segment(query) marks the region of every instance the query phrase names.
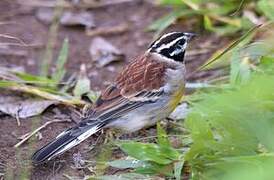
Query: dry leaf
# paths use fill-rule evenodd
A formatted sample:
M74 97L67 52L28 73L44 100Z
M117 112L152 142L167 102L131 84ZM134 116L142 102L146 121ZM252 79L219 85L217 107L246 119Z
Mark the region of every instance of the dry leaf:
M0 98L0 111L4 113L10 115L14 117L25 118L30 117L41 114L46 109L50 106L58 103L55 101L39 99L23 99L22 97L16 96L5 96L1 95Z
M87 28L90 28L95 27L94 19L92 15L93 14L91 14L87 12L78 12L64 11L61 16L60 19L60 24L64 26L83 26ZM39 20L45 24L49 24L52 23L54 14L54 10L51 8L39 8L36 12L36 16L38 20Z
M175 110L171 113L169 117L173 119L179 120L180 119L185 119L190 110L189 109L187 103L183 103L179 105L178 105Z
M95 25L93 17L90 13L86 12L84 12L76 13L67 11L65 12L64 12L60 20L60 23L63 25L70 26L74 26L81 25L87 27L85 28L90 28L95 27Z
M92 40L89 50L92 60L97 62L99 67L102 67L107 65L112 62L124 60L124 56L122 52L115 47L110 43L104 39L100 37L97 37Z

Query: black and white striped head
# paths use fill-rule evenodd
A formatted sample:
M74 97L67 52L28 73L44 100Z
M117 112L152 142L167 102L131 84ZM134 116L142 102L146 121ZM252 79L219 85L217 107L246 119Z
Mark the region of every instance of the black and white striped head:
M177 32L173 32L171 33L165 34L153 42L149 47L148 52L152 52L157 53L165 57L176 61L183 62L184 60L184 58L185 50L189 41L195 34L191 33Z

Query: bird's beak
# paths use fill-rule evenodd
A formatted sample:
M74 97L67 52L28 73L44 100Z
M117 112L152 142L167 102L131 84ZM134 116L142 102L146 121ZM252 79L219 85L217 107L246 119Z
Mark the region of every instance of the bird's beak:
M188 39L187 40L189 41L198 35L195 33L184 33L185 35Z

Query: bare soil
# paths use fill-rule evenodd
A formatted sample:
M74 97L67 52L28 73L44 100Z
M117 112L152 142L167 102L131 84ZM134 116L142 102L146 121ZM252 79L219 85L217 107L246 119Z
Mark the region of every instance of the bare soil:
M115 25L125 23L129 23L129 30L124 33L117 35L110 35L104 37L123 52L126 57L124 62L112 64L99 69L91 59L89 53L89 46L92 38L85 34L84 28L80 27L68 27L60 26L55 47L54 58L59 50L65 37L69 38L70 47L68 63L65 65L69 73L79 72L80 64L86 64L91 82L92 89L99 90L106 86L107 83L112 81L117 73L122 69L123 65L131 61L137 56L144 51L153 38L154 33L145 31L146 27L155 20L171 10L170 9L158 7L146 1L137 0L127 3L88 10L94 17L96 26L110 28ZM21 126L17 126L16 119L5 115L0 116L0 163L5 165L4 169L7 179L66 179L64 174L75 177L82 177L93 173L85 168L79 169L75 168L73 157L77 154L87 160L94 159L97 151L101 151L99 146L92 151L87 150L94 145L103 144L103 139L100 133L77 146L54 161L44 165L33 167L30 162L30 157L34 150L47 143L66 128L73 126L73 122L51 124L41 131L42 139L40 140L36 137L16 149L12 146L19 142L18 137L30 132L35 128L43 124L56 116L56 111L60 111L65 114L69 112L66 107L61 106L50 108L40 116L21 120ZM35 74L39 73L39 68L48 38L49 26L42 23L35 17L36 7L32 7L20 5L12 1L4 0L0 2L0 22L7 22L9 23L0 25L0 34L8 34L19 38L28 44L35 44L38 46L32 47L28 47L8 46L13 52L24 52L23 55L0 55L0 66L9 67L24 67L26 71ZM190 74L209 57L211 52L225 43L215 36L207 34L201 35L192 43L191 50L195 54L187 57L187 62L188 74ZM182 19L179 24L166 30L166 32L174 30L179 31L197 31L197 28L193 29L192 25L186 19ZM203 78L208 73L198 73L187 78L192 81ZM148 132L155 133L155 128L152 127L145 133L135 133L128 137L141 136L146 136ZM196 54L195 51L208 50L210 53ZM105 174L113 174L115 171L108 170ZM118 152L113 156L120 156ZM4 40L0 37L0 42Z

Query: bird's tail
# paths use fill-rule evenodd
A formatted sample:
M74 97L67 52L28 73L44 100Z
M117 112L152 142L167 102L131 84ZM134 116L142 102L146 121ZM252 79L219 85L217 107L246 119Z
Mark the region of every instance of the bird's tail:
M101 130L104 127L105 123L103 122L98 121L92 122L84 121L80 123L80 124L73 128L71 128L63 132L56 137L56 139L44 146L40 149L35 152L32 157L32 160L34 164L40 164L46 162L70 149L86 139L90 136Z

